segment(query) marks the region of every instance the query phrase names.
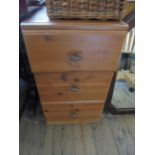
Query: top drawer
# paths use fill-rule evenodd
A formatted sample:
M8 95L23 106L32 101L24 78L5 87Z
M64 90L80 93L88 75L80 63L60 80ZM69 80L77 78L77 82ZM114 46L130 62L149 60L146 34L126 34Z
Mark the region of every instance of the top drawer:
M34 72L39 72L62 71L104 71L109 70L111 71L116 70L119 58L120 53L125 35L126 35L126 31L93 31L71 30L41 30L39 31L28 31L24 32L24 37L32 70Z

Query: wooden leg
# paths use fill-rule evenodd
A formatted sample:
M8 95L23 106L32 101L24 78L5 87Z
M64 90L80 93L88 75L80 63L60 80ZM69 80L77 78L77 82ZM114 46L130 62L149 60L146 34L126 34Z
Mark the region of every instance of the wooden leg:
M112 114L116 115L117 114L134 114L135 112L135 108L116 108L112 103L112 99L115 85L117 74L117 72L114 72L113 76L109 90L105 105L105 110L111 113Z

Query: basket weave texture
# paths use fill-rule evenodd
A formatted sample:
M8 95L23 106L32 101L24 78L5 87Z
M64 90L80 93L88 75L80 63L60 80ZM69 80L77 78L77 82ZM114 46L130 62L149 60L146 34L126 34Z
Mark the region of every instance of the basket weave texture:
M128 0L46 0L47 11L48 13L49 18L53 19L54 18L71 19L75 18L82 19L90 19L109 20L121 20L123 17L125 12L125 8L127 1Z

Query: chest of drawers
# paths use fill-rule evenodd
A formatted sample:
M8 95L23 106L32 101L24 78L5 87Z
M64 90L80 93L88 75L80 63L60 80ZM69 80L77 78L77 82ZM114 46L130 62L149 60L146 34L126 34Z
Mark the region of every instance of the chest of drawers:
M21 27L32 71L34 75L36 82L44 115L47 123L78 123L93 122L98 120L103 110L108 91L113 74L113 72L117 70L121 48L127 32L127 25L122 22L117 22L87 21L82 21L74 20L66 21L62 20L50 21L47 16L45 8L43 8L30 18L22 23Z

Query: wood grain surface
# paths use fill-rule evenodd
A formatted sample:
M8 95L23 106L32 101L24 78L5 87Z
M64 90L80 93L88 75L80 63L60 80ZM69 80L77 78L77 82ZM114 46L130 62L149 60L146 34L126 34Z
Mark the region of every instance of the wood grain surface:
M93 101L95 102L86 102L82 101L84 102L74 102L76 103L72 102L74 103L63 102L59 103L55 102L42 102L42 105L43 111L51 112L58 111L64 111L75 110L79 111L77 110L99 110L103 108L104 104L105 103L100 101L100 102L95 101L97 102Z
M104 102L106 99L113 72L117 70L120 55L123 42L127 32L128 26L122 22L107 22L92 20L93 21L81 20L49 20L45 6L32 16L21 23L21 28L23 35L32 72L33 72L36 80L37 87L44 113L47 123L70 123L93 122L99 120L104 106ZM94 155L96 152L94 146L94 142L92 142L92 137L88 137L93 133L88 127L84 127L84 132L89 140L85 142L92 147L84 146L84 150L85 154ZM55 145L52 153L58 155L66 152L67 155L75 153L69 153L67 149L56 153L58 146ZM69 128L66 133L66 138L70 131L71 132ZM58 135L58 141L61 136L54 130ZM78 154L77 150L75 154Z
M108 85L93 86L89 85L85 86L80 86L72 85L70 86L52 86L42 87L38 86L39 93L41 101L75 101L92 100L100 100L104 101L106 98L108 91Z
M28 54L31 65L32 71L36 73L39 72L48 72L79 71L113 71L117 69L120 54L122 46L126 33L125 31L98 31L66 30L58 30L60 31L54 30L49 31L47 30L41 30L39 31L26 32L24 35L25 43L27 47Z
M72 71L74 72L70 72L54 73L39 73L34 75L38 86L51 86L49 85L56 86L60 86L67 85L65 86L74 85L99 85L106 84L110 83L110 82L112 78L113 72L79 72Z

